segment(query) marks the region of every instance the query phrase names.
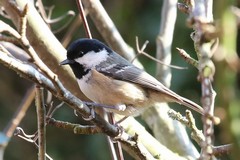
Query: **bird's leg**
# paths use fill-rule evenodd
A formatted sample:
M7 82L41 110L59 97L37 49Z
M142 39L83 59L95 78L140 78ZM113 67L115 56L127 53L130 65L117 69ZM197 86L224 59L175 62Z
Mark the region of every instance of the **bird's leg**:
M86 117L82 116L82 117L85 121L89 121L95 118L95 113L93 108L92 107L88 107L90 108L90 116Z
M124 116L124 117L117 121L115 124L116 125L120 124L122 122L128 118L130 116Z
M114 106L112 105L108 105L92 102L91 102L81 101L88 106L99 107L110 109L123 110L121 109L125 110L126 106L125 107L122 105L118 105Z

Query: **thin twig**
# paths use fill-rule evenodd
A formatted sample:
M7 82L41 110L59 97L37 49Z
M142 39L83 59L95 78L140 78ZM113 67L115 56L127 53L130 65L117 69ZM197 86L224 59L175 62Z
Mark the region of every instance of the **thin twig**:
M181 58L182 56L184 60L188 63L192 65L196 68L198 69L198 65L199 65L198 61L191 57L185 50L178 48L176 48L181 56Z
M45 21L46 19L47 21L48 17L45 11L44 6L42 2L42 0L37 0L37 2L36 2L39 9L40 13Z
M193 139L197 142L200 147L202 143L205 139L205 138L202 131L197 128L195 122L195 120L193 116L189 110L186 110L186 117L184 117L179 113L173 110L169 110L168 113L169 117L171 117L171 118L180 122L186 126L191 129L191 135L192 139Z
M213 155L217 156L215 157L220 157L226 155L230 155L231 152L233 148L233 144L225 144L227 145L213 146Z
M65 23L59 28L55 30L53 30L51 31L55 34L58 33L62 31L69 26L69 25L72 21L75 15L75 12L71 11L68 11L68 12L61 16L55 19L53 19L49 20L49 24L51 23L55 23L60 21L66 18L67 20L67 22Z
M77 16L73 22L69 27L66 33L62 39L61 42L64 47L67 47L73 37L73 36L76 32L76 31L78 28L82 23L82 19ZM85 13L88 14L88 12Z
M39 147L37 143L36 142L35 136L37 135L33 134L35 135L30 135L26 134L22 128L18 127L17 126L16 131L14 135L26 141L27 142L34 144L34 146L38 149ZM46 152L45 155L49 160L53 160Z
M186 113L186 117L184 117L179 113L173 110L169 110L168 114L172 119L177 120L183 124L184 125L191 129L191 137L196 141L199 146L201 146L204 141L205 141L205 137L202 131L203 130L200 130L196 127L195 120L192 115L190 111L187 110ZM231 150L232 150L232 144L226 144L228 145L215 146L211 147L213 148L213 155L217 156L218 157L225 155L229 155Z
M76 0L79 12L83 21L84 26L86 35L88 38L92 39L92 37L89 27L85 14L82 3L82 0Z
M111 149L111 152L115 154L117 158L117 160L124 160L123 152L122 151L122 147L120 143L121 142L115 141L117 142L113 142L110 137L108 137L108 141L110 146L113 145L114 149L115 150ZM107 113L107 117L109 122L112 124L116 124L114 117L114 113Z
M45 115L46 113L44 103L43 88L37 85L36 86L36 101L35 99L37 113L38 131L38 147L39 145L38 152L38 160L44 160L47 158L45 157L46 151L46 131L45 122L46 120Z
M62 121L56 120L53 118L48 118L47 120L47 124L50 125L51 125L55 127L60 128L71 131L72 132L75 134L96 134L103 133L101 129L95 126L84 125L76 124L71 123Z
M51 118L56 111L57 110L63 106L64 102L61 102L59 105L55 106L54 107L52 102L50 105L50 107L46 116L50 118Z
M214 134L214 127L213 129L214 121L213 122L214 113L213 115L215 99L216 94L212 87L212 83L213 77L215 73L215 67L211 59L213 55L212 49L212 45L216 42L216 38L218 34L218 30L213 24L213 15L212 11L213 5L213 0L203 1L197 0L191 1L187 0L183 2L188 6L189 10L189 16L187 20L188 27L193 27L194 31L191 35L192 40L193 38L195 50L198 58L199 66L198 64L199 75L199 79L201 82L202 97L201 100L204 111L204 114L202 118L203 124L203 131L205 138L201 145L202 150L200 157L201 160L208 160L214 158L213 151L213 143L212 139Z
M152 57L152 56L145 52L144 51L146 47L149 42L147 41L145 41L145 42L142 46L140 50L139 45L138 37L136 37L136 46L138 54L137 54L131 62L133 62L137 57L138 56L142 54L143 55L156 62L162 65L168 66L168 67L176 69L186 69L185 67L181 67L173 65L167 64L163 62L162 61L157 59L157 58Z
M67 27L70 23L75 15L75 12L71 10L61 16L58 17L54 19L51 19L52 11L53 13L54 6L49 7L49 11L48 16L45 10L45 8L42 2L42 0L37 0L36 5L38 6L40 14L41 14L44 21L48 24L49 28L51 27L50 25L54 23L57 23L61 21L66 18L67 18L67 22L59 28L55 30L51 31L54 33L57 33L61 31ZM71 18L68 18L69 17Z

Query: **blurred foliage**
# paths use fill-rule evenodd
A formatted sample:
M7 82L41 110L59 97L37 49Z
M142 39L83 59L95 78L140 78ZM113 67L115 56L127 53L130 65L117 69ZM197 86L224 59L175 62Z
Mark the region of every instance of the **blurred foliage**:
M219 145L234 142L239 148L240 140L240 114L239 89L236 83L236 70L230 65L236 56L236 46L240 46L240 44L236 44L236 21L229 9L230 5L234 4L234 0L221 0L215 1L214 10L214 15L222 30L220 38L220 46L215 54L214 58L216 66L216 74L214 80L214 88L217 93L216 102L216 115L222 119L222 123L215 128L215 144ZM122 35L126 42L135 49L135 36L139 36L140 44L143 44L145 40L149 40L150 42L145 51L154 56L156 51L155 40L159 30L162 1L156 0L136 0L132 1L124 0L102 0L103 5ZM80 160L103 159L110 159L110 153L109 153L105 136L101 135L75 135L67 131L48 126L47 129L47 152L52 158L57 160L76 159ZM188 70L179 70L173 69L172 87L174 91L199 103L200 91L200 85L197 80L198 71L191 66L187 65L184 61L178 54L175 48L177 47L185 49L191 56L196 57L194 52L193 43L190 37L192 30L186 27L185 22L187 16L179 12L178 14L172 47L173 56L172 64L183 66L187 66ZM12 116L28 88L33 84L21 78L12 71L0 65L1 78L0 79L0 87L2 92L0 92L0 129L3 130ZM37 159L37 149L31 144L16 137L12 137L5 154L5 160L16 160L23 159L28 160ZM55 18L65 13L70 9L78 13L75 1L59 0L42 0L45 6L55 5L52 17ZM20 125L26 132L31 134L36 131L36 113L34 103L27 113ZM84 122L75 117L72 110L65 106L58 110L54 117L57 119L83 124ZM140 57L147 71L153 75L155 74L155 63L145 57ZM102 39L89 17L88 17L93 38ZM82 25L73 36L73 40L85 36ZM54 31L67 22L67 18L61 22L52 25L51 27ZM61 41L68 28L55 35ZM223 157L223 159L238 159L235 157L240 157L239 152L235 152L232 157ZM200 118L197 126L201 126ZM55 106L60 102L54 101ZM125 159L133 159L129 157Z

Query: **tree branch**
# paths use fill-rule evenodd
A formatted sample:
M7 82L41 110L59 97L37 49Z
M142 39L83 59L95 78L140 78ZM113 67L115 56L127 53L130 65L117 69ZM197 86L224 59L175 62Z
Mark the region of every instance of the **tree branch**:
M46 129L45 125L46 117L45 118L46 113L44 103L43 88L37 85L36 86L36 93L35 102L37 113L38 131L38 160L45 160L46 148Z
M95 134L102 133L102 130L99 128L95 126L89 126L77 124L74 124L62 121L56 120L52 118L48 118L47 120L47 124L51 125L55 127L60 128L71 131L75 134Z
M199 159L210 159L214 158L212 145L213 143L212 139L214 130L213 127L214 124L213 119L215 98L216 94L212 87L212 83L213 77L215 73L215 67L211 59L213 54L212 47L215 43L217 38L217 30L213 23L212 7L213 1L211 0L206 1L200 0L195 0L191 1L187 0L185 2L188 7L189 11L189 16L187 21L189 26L193 28L195 32L191 36L194 42L195 50L198 58L199 66L198 64L199 76L199 80L201 81L202 99L201 97L202 105L204 110L204 114L202 119L203 123L203 131L205 138L201 145L202 151Z

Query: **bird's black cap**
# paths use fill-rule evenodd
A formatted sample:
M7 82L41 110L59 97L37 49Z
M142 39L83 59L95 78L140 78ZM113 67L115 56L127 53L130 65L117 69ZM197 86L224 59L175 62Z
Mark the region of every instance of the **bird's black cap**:
M87 53L91 51L98 52L104 49L104 48L110 53L113 51L107 46L103 43L96 39L91 39L83 38L75 41L68 47L67 52L67 57L70 61L71 60L81 57Z

